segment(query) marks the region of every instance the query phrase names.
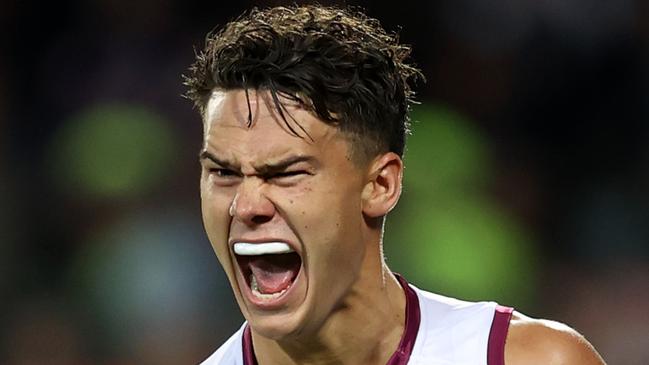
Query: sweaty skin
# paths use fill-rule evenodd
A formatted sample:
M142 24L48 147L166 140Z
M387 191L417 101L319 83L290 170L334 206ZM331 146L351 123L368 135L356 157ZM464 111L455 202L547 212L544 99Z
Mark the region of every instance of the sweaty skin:
M287 101L288 123L293 123L293 130L304 131L302 136L295 136L277 114L267 92L248 90L253 124L248 125L248 105L244 90L216 91L209 100L204 117L204 138L201 156L201 197L204 226L214 250L227 275L242 313L250 324L256 357L260 365L323 364L385 364L397 347L404 329L405 298L402 289L384 262L381 250L382 219L397 203L401 190L403 163L397 154L388 151L360 164L351 158L348 138L331 125L326 124L304 109ZM506 364L573 364L594 365L604 363L589 344L573 330L555 323L531 319L517 313L512 321L506 347ZM266 303L253 296L237 262L233 247L236 243L283 242L297 252L302 260L300 273L282 298Z

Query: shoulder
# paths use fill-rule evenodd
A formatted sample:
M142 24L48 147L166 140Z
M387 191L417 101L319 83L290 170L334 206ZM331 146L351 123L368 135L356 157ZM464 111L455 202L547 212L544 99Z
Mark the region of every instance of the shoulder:
M199 365L239 365L243 363L242 355L242 339L243 329L245 328L245 324L236 332L211 355Z
M511 320L505 347L505 363L509 365L545 364L552 365L568 364L583 365L603 365L604 361L589 342L581 335L573 329L564 324L553 321L530 318L515 311Z

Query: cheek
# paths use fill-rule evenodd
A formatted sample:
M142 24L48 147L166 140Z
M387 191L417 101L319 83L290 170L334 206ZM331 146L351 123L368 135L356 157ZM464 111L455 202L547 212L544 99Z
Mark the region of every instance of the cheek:
M227 254L227 243L230 218L228 214L229 203L230 199L224 194L215 192L214 190L206 189L202 183L201 190L201 207L204 226L205 230L210 241L220 259L222 255Z
M363 256L362 215L360 204L360 192L352 189L343 190L337 189L332 189L325 192L314 191L312 195L307 194L300 199L299 210L301 221L300 229L302 230L305 240L312 243L311 249L319 251L315 257L326 267L356 267Z

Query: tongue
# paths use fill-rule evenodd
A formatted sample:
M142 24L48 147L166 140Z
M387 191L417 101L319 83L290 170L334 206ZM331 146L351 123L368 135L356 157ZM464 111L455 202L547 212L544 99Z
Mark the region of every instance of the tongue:
M263 255L251 260L249 266L257 282L259 291L263 294L268 294L277 293L288 288L299 272L300 264L300 260L298 254L291 254Z

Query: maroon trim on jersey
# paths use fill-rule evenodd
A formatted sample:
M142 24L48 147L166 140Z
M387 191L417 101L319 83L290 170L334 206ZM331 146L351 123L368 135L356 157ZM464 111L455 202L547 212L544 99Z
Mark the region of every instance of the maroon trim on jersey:
M394 274L404 290L406 301L405 320L404 331L398 347L389 360L386 365L406 365L409 359L413 349L419 328L421 318L420 313L419 301L416 293L408 284L406 280L398 274ZM254 353L251 332L249 325L244 328L242 345L243 357L243 361L244 365L258 365Z
M504 365L505 349L505 344L509 327L509 325L513 312L513 308L497 305L495 311L489 335L488 343L487 360L487 365Z
M396 277L404 290L406 298L406 313L404 331L397 350L393 354L386 365L405 365L407 364L413 349L419 329L421 317L419 302L416 292L411 288L403 277L395 273Z
M255 357L253 347L250 326L246 325L244 330L243 337L243 343L242 347L243 353L243 361L244 365L258 365Z

